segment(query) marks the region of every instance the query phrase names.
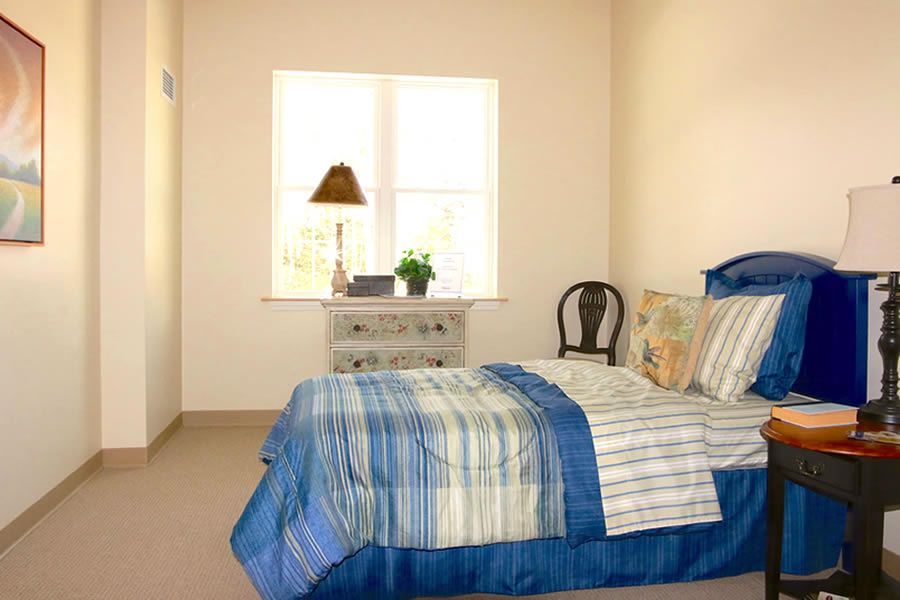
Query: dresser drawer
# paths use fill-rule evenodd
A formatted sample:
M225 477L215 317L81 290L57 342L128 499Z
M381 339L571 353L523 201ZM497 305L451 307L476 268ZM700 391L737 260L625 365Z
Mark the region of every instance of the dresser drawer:
M464 343L465 327L465 311L442 311L428 312L424 311L396 312L336 312L331 312L331 344L379 342L383 343L432 344L460 344Z
M423 368L459 368L464 366L463 348L459 347L445 348L332 348L331 363L333 373L351 373L368 372L382 370L401 370Z
M859 480L858 465L856 461L831 454L826 454L780 444L775 446L775 460L777 464L788 476L794 474L811 481L817 481L852 494L857 493Z

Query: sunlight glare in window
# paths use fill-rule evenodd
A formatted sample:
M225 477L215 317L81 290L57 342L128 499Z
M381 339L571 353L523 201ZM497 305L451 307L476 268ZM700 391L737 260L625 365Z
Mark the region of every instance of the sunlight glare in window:
M486 91L482 88L458 88L439 86L401 86L397 90L398 140L397 183L400 188L481 190L485 187L486 177L485 137L486 133Z
M375 119L377 88L370 84L337 85L333 82L305 82L292 80L285 87L281 106L282 116L280 137L281 141L281 185L315 187L331 165L343 162L351 166L364 189L375 184Z

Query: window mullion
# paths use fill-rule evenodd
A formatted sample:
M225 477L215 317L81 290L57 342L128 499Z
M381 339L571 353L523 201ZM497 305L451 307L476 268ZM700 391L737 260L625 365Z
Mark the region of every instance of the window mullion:
M376 244L378 253L377 270L382 273L392 273L395 251L395 196L393 188L396 155L395 140L395 107L393 82L384 79L381 83L380 106L379 173L379 195L376 238Z

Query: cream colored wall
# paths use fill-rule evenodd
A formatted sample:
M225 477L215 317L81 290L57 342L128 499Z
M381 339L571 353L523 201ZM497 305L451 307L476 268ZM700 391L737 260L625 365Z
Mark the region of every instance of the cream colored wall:
M182 114L181 103L174 107L160 95L160 68L165 64L181 81L182 0L102 0L102 90L101 261L101 338L103 447L145 447L181 412L181 178Z
M152 0L147 3L146 95L145 204L145 283L146 287L145 322L147 441L152 441L181 411L181 229L182 103L179 97L175 106L160 94L161 69L164 65L175 77L178 85L182 83L182 0Z
M499 293L511 300L498 311L472 313L470 363L554 355L557 344L554 313L559 294L573 281L607 277L608 221L609 5L603 1L465 0L454 2L385 0L374 4L360 0L345 2L261 3L249 0L185 0L184 84L183 329L184 406L185 410L281 408L295 383L327 371L324 312L274 312L258 300L271 292L272 229L271 190L272 70L286 69L497 78L499 82Z
M703 281L697 271L742 252L764 249L800 250L835 258L840 251L847 220L846 190L851 186L887 182L900 171L900 86L898 82L900 43L894 25L900 18L900 3L890 0L820 2L812 0L742 2L735 0L711 2L644 0L616 0L612 8L612 99L611 276L633 305L644 287L687 293L702 293ZM900 519L889 519L887 547L900 552Z
M98 323L98 130L99 108L98 35L98 3L92 0L0 0L0 11L46 44L45 149L46 246L39 248L0 246L0 309L3 350L0 365L0 529L100 449L100 417Z
M102 216L100 224L101 371L103 448L142 447L147 446L144 253L145 241L144 222L145 171L144 162L146 137L144 120L146 85L143 68L147 41L147 13L144 1L101 0L102 45L101 50L101 190L100 201Z

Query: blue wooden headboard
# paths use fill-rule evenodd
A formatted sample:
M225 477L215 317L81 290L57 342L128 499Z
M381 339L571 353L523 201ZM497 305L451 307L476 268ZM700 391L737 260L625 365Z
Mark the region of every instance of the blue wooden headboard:
M834 261L814 255L782 252L754 252L735 257L720 264L715 269L742 283L776 284L802 273L812 281L813 291L809 306L804 353L800 373L791 391L819 399L851 405L862 405L867 401L868 299L868 282L873 276L842 273L834 270Z

